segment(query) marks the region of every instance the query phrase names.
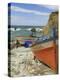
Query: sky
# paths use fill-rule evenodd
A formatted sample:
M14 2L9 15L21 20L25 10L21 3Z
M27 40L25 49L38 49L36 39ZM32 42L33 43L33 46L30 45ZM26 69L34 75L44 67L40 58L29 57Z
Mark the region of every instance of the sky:
M49 16L51 13L52 12L59 10L58 9L58 7L56 6L45 5L33 4L19 3L9 3L8 5L9 9L8 12L8 16L12 17L11 18L10 17L11 21L10 25L15 25L20 26L22 25L33 26L31 25L36 26L43 26L47 25L49 17Z

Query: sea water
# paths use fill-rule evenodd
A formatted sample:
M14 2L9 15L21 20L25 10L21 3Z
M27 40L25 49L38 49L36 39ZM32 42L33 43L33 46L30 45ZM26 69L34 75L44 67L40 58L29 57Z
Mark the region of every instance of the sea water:
M18 37L25 36L23 37L28 37L32 35L32 32L27 30L13 30L15 31L10 31L10 34L7 34L11 36L11 40L15 40L16 38L16 37L20 36ZM42 37L42 34L39 32L37 32L33 34L34 36L38 37Z
M10 35L11 40L16 40L16 37L20 36L19 37L21 36L28 37L32 35L32 33L30 29L29 31L25 29L20 29L22 30L9 30L10 34L7 35L9 36ZM37 36L35 37L40 39L38 40L41 41L49 38L49 37L39 32L37 32L33 34L35 35L33 36ZM52 34L53 30L50 34L51 38L53 35L52 36L53 32Z

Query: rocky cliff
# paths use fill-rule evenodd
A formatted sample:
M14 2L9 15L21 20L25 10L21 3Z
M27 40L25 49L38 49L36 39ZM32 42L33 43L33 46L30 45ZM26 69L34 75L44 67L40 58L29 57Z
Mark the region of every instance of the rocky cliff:
M52 12L49 17L48 23L47 24L45 28L44 26L44 35L48 35L49 36L51 34L50 31L53 27L57 27L56 28L58 32L58 11L54 12Z
M53 11L50 15L48 22L48 26L51 27L56 26L54 27L58 27L58 11L54 12Z

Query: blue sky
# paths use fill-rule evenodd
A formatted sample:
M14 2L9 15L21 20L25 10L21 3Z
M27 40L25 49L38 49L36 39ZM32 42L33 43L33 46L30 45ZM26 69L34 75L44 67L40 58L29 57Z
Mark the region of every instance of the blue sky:
M11 16L11 25L19 25L17 26L22 25L29 25L32 26L30 25L41 26L45 26L47 24L49 17L49 16L51 13L52 12L58 10L58 7L56 6L40 5L38 4L39 5L35 4L30 4L16 3L9 3L8 7L10 4L11 8L10 6L11 13L9 10L8 15L9 16Z

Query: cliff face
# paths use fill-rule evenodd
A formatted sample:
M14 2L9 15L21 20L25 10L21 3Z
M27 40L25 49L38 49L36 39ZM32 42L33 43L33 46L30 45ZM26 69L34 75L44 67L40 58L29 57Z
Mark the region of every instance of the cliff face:
M51 34L50 31L53 27L57 27L56 28L58 32L58 11L54 12L52 12L49 17L48 23L47 24L45 28L44 26L44 34L48 36Z
M54 27L58 27L58 11L54 12L53 11L50 15L48 22L48 26L51 27L56 26Z
M54 35L58 36L58 11L54 12L52 12L49 19L48 24L48 25L51 30L54 26L55 28L55 30Z

